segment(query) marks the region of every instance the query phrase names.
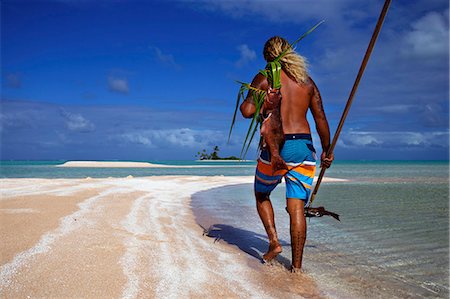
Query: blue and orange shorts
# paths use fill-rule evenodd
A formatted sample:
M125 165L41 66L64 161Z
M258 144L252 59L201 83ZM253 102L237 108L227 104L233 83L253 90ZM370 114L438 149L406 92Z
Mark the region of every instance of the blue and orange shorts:
M286 198L294 198L302 200L307 204L309 199L316 169L316 153L312 141L311 134L285 134L285 142L280 154L288 166L288 170L281 170L273 173L270 161L270 154L267 148L263 148L258 159L254 185L255 192L270 194L281 181L284 176L286 187Z

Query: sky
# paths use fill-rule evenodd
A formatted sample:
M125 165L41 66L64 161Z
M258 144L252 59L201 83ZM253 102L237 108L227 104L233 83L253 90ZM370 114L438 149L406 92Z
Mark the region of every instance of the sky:
M308 59L310 75L318 85L333 137L340 118L384 2L380 0L322 0L276 1L263 0L227 1L204 0L192 1L125 1L85 0L23 1L2 0L0 4L1 16L1 47L0 158L4 160L194 160L196 154L204 149L209 152L217 145L220 149L219 156L239 155L250 121L238 116L230 143L227 138L239 86L235 80L250 82L258 70L266 66L261 52L265 41L276 34L292 42L320 20L326 21L296 47L296 51ZM335 160L448 160L449 150L449 4L447 0L393 0L380 34L335 149ZM314 121L310 113L308 117L317 151L321 152L319 137L315 131ZM256 159L256 141L245 158Z

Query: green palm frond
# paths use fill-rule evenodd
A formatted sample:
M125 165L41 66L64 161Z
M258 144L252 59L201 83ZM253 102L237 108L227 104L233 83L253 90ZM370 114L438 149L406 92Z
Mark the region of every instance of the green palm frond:
M255 112L246 135L240 155L241 159L244 158L250 146L254 136L256 132L260 126L261 122L260 115L260 111L262 106L264 102L264 99L266 95L266 92L261 90L252 90L252 94L253 98L255 101Z
M306 32L296 40L292 43L290 45L293 50L295 46L295 45L301 41L304 38L311 33L318 27L323 23L326 21L324 20L322 20L319 22ZM274 61L278 61L286 54L289 49L289 48L286 48L277 58L276 57Z
M229 132L228 141L229 142L236 118L237 111L241 100L245 100L245 91L252 92L252 96L255 103L255 112L252 119L244 141L240 156L241 160L246 155L256 132L261 125L260 112L262 106L267 92L256 88L247 83L236 81L241 85L238 93L234 112ZM277 89L281 88L281 70L282 66L280 61L287 52L289 48L288 48L272 61L267 64L264 70L260 70L259 72L266 77L272 88ZM308 35L324 22L324 20L319 22L290 45L293 50L295 45Z
M266 69L262 70L259 70L259 73L263 75L264 77L268 77L268 73Z
M241 84L237 97L235 108L229 133L228 138L228 142L229 142L234 124L236 119L237 112L241 98L244 99L245 99L245 91L247 90L244 84Z
M251 91L252 93L253 98L255 101L256 106L259 107L255 113L259 114L261 105L263 103L266 92L263 90L258 89L252 86L248 83L246 83L239 81L235 81L242 85L241 86L238 93L234 112L228 138L228 142L229 142L233 128L235 123L237 112L239 105L240 101L245 99L245 92L247 91ZM255 116L252 120L253 123L255 119ZM244 141L244 145L245 147L245 143Z
M268 63L265 68L267 76L266 76L269 83L272 88L277 89L281 88L281 77L280 79L281 73L281 63L277 60L278 61L273 61Z
M255 103L255 112L252 119L251 123L241 150L241 156L240 154L241 160L245 156L256 132L259 127L260 122L259 117L260 111L266 95L266 91L251 86L251 84L237 81L241 85L237 95L237 99L234 112L229 134L228 141L229 141L236 118L237 112L241 99L245 99L245 91L251 92Z
M256 119L256 123L257 122L253 129L250 129L249 132L252 131L253 131L251 135L250 139L247 143L247 146L244 152L245 143L244 141L244 146L241 151L240 155L241 159L246 156L247 153L249 149L255 134L260 126L260 122L261 122L259 114Z

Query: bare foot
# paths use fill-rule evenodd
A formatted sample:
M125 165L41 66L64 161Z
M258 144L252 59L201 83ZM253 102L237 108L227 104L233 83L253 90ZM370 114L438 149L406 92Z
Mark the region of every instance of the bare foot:
M269 245L269 250L263 256L263 260L265 263L269 262L275 258L278 254L282 252L282 248L279 242L274 242Z
M291 273L295 273L300 274L304 273L303 269L301 268L297 268L293 266L292 265L291 272Z

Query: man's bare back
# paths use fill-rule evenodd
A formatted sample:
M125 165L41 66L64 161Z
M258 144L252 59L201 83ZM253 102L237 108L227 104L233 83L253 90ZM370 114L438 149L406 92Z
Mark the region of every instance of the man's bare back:
M328 123L323 108L321 96L315 84L311 78L305 83L299 83L290 78L282 69L281 74L281 91L282 95L281 108L281 117L284 134L299 134L303 133L310 134L310 127L306 117L308 109L311 109L321 141L323 150L326 151L329 146L329 132ZM252 117L255 112L255 106L250 93L247 98L240 107L242 115L247 118ZM252 86L264 90L268 90L269 84L266 77L261 74L257 74L252 81Z

